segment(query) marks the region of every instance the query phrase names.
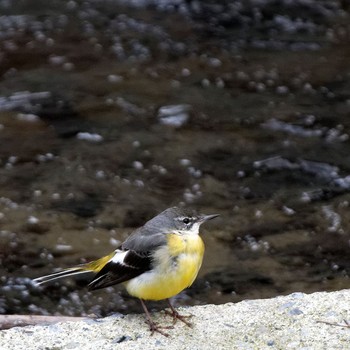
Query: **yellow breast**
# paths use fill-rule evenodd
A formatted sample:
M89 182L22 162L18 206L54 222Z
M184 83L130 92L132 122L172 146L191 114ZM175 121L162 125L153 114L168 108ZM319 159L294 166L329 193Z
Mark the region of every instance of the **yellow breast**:
M159 300L169 298L179 293L184 289L190 286L195 279L201 266L204 252L204 245L202 239L197 235L185 235L169 234L167 238L167 245L160 248L154 253L153 260L153 269L131 280L126 283L126 289L130 295L146 300Z

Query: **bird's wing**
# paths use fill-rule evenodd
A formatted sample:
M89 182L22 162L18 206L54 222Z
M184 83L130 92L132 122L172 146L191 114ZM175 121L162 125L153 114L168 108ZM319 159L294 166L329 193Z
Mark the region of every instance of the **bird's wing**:
M126 281L136 277L152 268L152 256L155 250L160 246L166 244L166 240L164 234L143 234L137 230L123 243L120 249L116 250L114 255L95 276L89 285L89 290L99 289Z
M117 250L113 258L109 260L99 272L95 275L94 279L90 282L88 286L90 290L100 289L106 287L126 281L135 277L149 270L151 266L151 257L147 254L139 253L135 251L129 250L124 251L122 250Z

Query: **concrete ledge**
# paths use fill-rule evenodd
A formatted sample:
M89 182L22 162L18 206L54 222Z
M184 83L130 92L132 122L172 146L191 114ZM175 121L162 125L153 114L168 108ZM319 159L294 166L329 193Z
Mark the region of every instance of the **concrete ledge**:
M94 321L68 322L45 326L31 326L0 331L0 348L5 349L19 350L78 349L101 349L105 350L114 349L209 349L213 350L222 349L256 349L260 350L269 349L301 349L306 350L329 349L350 349L350 328L343 322L350 319L350 290L329 293L323 292L308 295L301 293L296 293L286 296L263 300L249 300L234 304L197 306L178 310L184 314L193 313L192 321L195 326L191 329L179 321L173 329L168 330L171 336L167 338L159 334L151 336L145 323L143 315L129 315L122 317L110 317ZM166 325L171 323L171 319L162 312L153 315L156 321ZM334 325L318 322L323 321L338 324Z

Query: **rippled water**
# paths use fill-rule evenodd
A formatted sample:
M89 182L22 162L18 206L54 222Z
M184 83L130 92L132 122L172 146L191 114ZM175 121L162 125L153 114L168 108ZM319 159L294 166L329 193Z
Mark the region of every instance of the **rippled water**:
M0 3L0 161L0 256L1 262L0 313L17 313L81 315L140 311L138 301L128 297L122 286L90 293L84 287L87 281L68 281L40 290L31 285L30 278L108 254L134 229L162 210L173 205L184 205L208 213L221 213L220 217L202 229L207 252L201 274L193 286L176 298L176 304L220 303L250 298L261 298L298 291L334 290L348 287L350 152L349 136L350 96L349 9L335 1L225 1L218 4L208 1L114 1L9 1Z

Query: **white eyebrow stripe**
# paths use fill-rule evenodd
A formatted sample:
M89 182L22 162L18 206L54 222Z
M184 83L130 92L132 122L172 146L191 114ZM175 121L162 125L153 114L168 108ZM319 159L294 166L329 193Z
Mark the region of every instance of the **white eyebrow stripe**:
M190 220L192 223L195 219L193 217L189 216L180 216L182 217L177 217L176 220L181 221L182 221L186 218Z

